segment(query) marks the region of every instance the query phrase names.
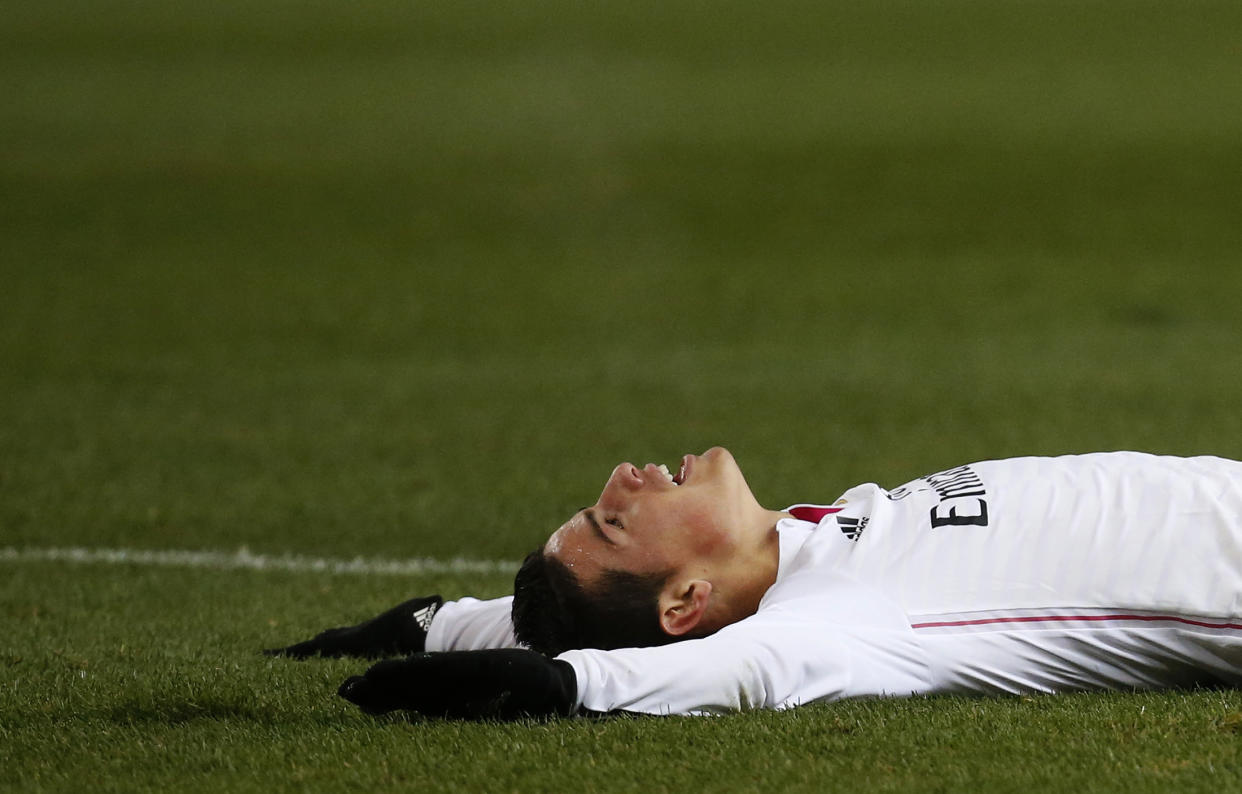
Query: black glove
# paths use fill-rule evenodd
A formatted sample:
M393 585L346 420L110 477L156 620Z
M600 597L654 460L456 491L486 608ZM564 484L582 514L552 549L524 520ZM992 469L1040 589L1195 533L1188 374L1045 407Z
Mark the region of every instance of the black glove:
M444 601L438 594L407 601L366 622L353 626L329 629L308 640L283 648L264 650L265 655L288 656L301 659L313 656L378 658L389 656L417 653L424 650L427 631L431 624L431 619Z
M337 693L370 714L380 714L399 709L412 711L425 716L480 720L484 719L511 720L527 717L569 716L573 713L577 695L576 677L572 665L525 649L491 649L487 650L422 653L403 659L386 660L373 665L364 675L348 678Z

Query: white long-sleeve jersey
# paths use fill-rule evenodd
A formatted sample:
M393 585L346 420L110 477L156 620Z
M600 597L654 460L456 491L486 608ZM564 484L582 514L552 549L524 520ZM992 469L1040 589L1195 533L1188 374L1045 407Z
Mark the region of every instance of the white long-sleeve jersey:
M704 638L653 648L569 651L557 657L571 663L577 676L579 705L593 711L622 710L662 714L710 713L751 708L786 708L813 701L865 696L952 692L1011 693L1170 686L1205 680L1242 684L1242 463L1213 457L1175 458L1127 452L980 462L922 477L890 491L871 483L852 488L831 506L798 505L779 524L780 558L777 578L753 615ZM513 644L508 600L466 601L446 605L431 626L428 649L493 647Z

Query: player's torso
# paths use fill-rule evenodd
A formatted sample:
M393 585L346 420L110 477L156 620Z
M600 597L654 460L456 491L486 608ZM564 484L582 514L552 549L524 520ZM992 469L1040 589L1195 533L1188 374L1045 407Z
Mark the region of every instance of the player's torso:
M934 616L986 611L1055 607L1148 609L1199 615L1242 615L1242 464L1217 458L1179 459L1128 452L1049 458L1021 458L972 464L923 477L889 491L874 485L861 485L844 494L840 511L822 521L806 551L876 587L897 600L915 622Z

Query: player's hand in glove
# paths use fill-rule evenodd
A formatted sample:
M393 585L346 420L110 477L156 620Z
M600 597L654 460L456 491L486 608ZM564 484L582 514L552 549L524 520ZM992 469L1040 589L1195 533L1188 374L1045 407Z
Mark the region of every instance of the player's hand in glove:
M432 618L444 601L438 594L407 601L362 624L325 630L311 639L283 648L264 650L265 654L303 659L314 656L340 657L345 656L372 658L418 653L424 650L427 632Z
M374 665L364 675L348 678L337 693L372 715L396 710L406 710L430 717L511 720L527 717L569 716L573 713L577 696L576 676L571 665L525 649L491 649L418 654L404 659L385 660Z

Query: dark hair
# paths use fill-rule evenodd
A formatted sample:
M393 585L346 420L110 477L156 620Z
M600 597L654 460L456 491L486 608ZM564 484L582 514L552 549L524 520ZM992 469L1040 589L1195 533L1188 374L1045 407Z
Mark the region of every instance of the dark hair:
M552 657L570 649L587 648L608 649L662 645L678 638L664 632L659 622L659 594L672 571L642 575L608 568L589 592L569 568L559 561L544 554L541 546L527 556L515 577L512 619L517 640L529 648Z

